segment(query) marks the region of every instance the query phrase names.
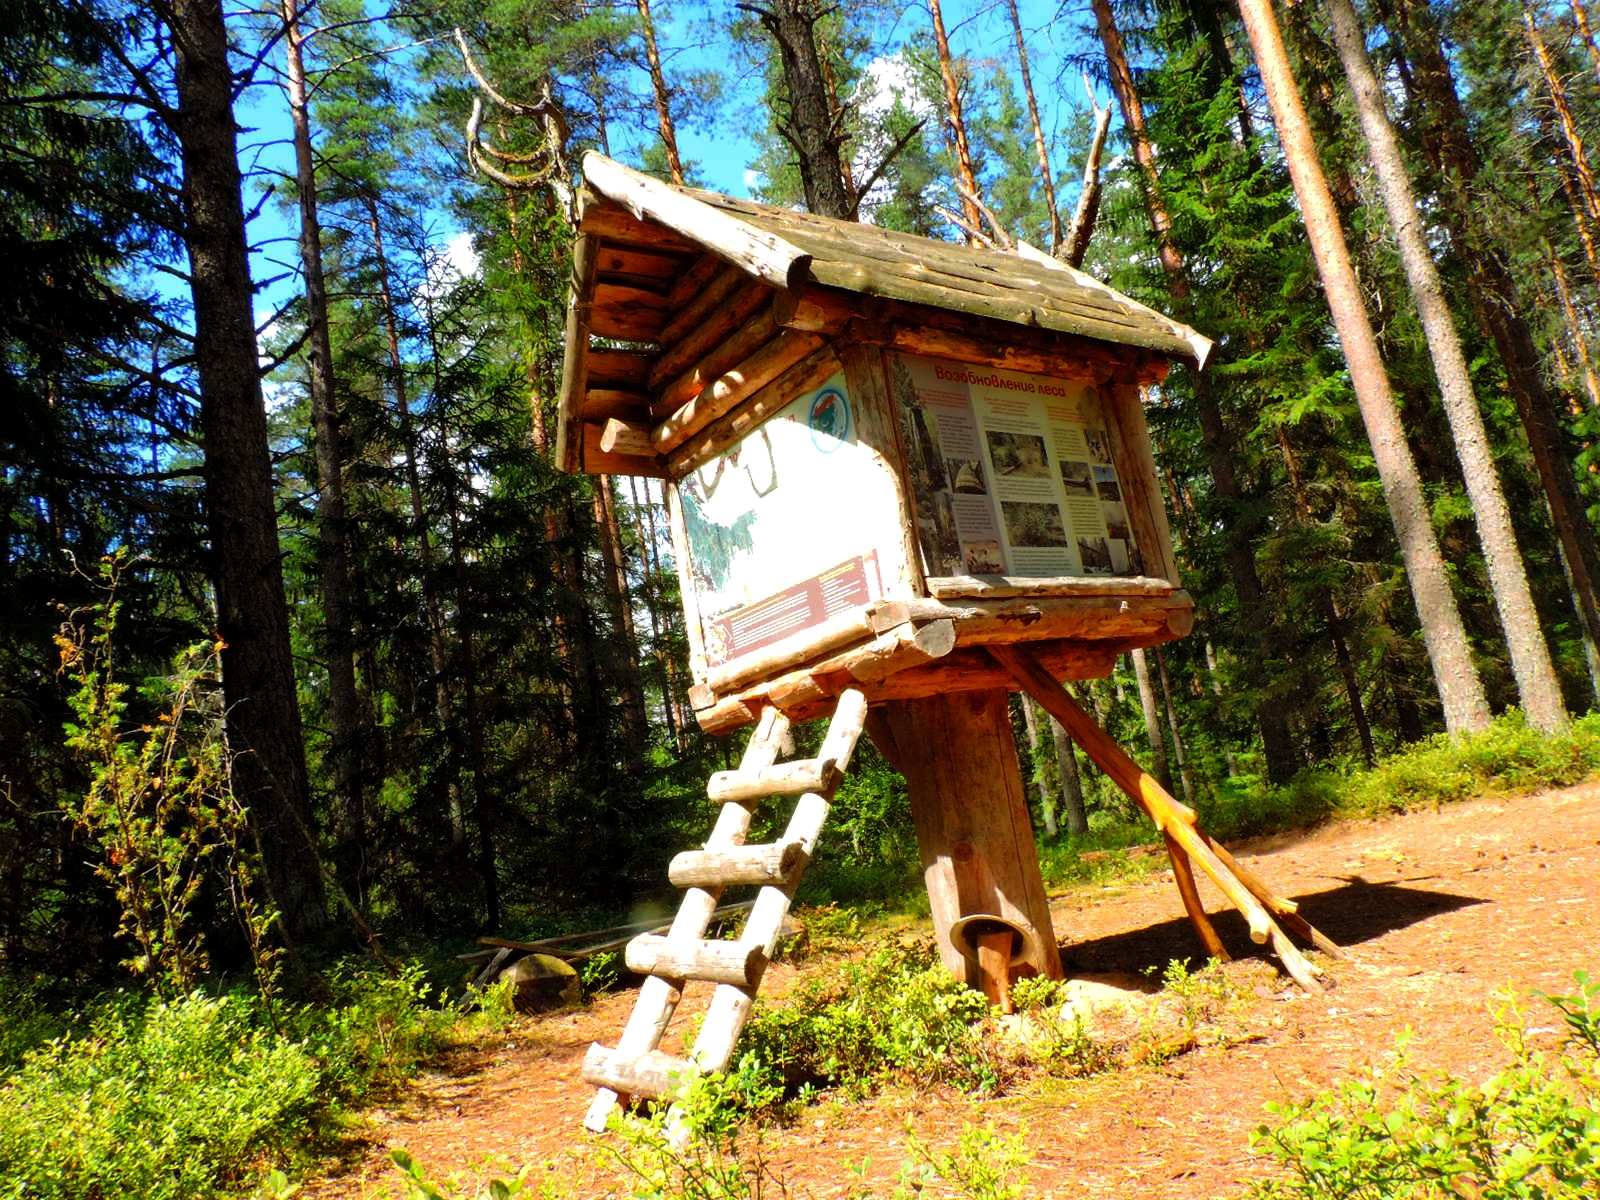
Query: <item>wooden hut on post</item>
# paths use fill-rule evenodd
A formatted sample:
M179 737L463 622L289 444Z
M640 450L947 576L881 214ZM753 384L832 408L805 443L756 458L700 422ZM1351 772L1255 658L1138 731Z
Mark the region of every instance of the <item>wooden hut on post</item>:
M705 848L678 855L668 873L686 895L671 932L631 943L627 963L649 976L616 1048L592 1047L584 1076L600 1088L587 1124L600 1129L619 1094L667 1095L686 1071L724 1069L854 743L864 728L908 782L939 951L947 967L1004 1004L1019 974L1062 975L1013 742L1007 693L1027 690L1153 818L1168 844L1181 897L1209 953L1227 956L1198 900L1192 867L1198 863L1305 987L1317 988L1315 972L1282 930L1336 949L1198 828L1193 814L1144 773L1073 701L1059 681L1108 676L1119 653L1172 640L1190 631L1193 604L1179 583L1139 395L1177 360L1200 367L1211 346L1204 337L1052 259L975 249L664 184L592 152L584 159L561 397L558 455L565 471L659 477L665 484L691 648L692 707L710 732L757 725L739 769L713 775L707 791L722 807ZM686 982L714 982L717 993L687 1060L657 1049ZM760 888L739 941L704 941L705 923L725 887ZM786 833L772 845L745 845L752 806L772 796L798 796ZM778 764L790 722L832 718L817 758Z

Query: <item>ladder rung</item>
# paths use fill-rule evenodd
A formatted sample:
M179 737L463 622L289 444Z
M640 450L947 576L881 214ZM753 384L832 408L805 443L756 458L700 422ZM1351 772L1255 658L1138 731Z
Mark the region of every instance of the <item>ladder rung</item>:
M586 1054L582 1071L583 1078L588 1083L637 1097L656 1099L671 1093L697 1073L690 1060L666 1054L658 1050L647 1052L632 1060L617 1061L615 1049L594 1043Z
M776 764L757 771L735 770L717 772L711 776L708 786L708 797L717 802L736 802L779 795L796 795L810 791L826 792L837 786L842 774L832 758L795 760Z
M767 961L764 946L739 942L703 940L684 943L662 936L645 934L634 938L625 949L625 963L631 971L674 979L691 979L749 987L758 979Z
M762 844L709 850L685 851L675 856L669 866L669 880L678 888L744 885L784 885L795 872L803 868L807 857L804 845L796 840L777 844Z

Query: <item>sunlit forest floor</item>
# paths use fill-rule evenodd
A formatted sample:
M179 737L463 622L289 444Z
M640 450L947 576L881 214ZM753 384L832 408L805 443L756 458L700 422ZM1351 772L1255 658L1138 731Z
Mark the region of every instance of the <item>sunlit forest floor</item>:
M1600 783L1524 797L1478 800L1381 820L1346 822L1235 847L1241 858L1351 954L1348 961L1315 958L1336 986L1323 997L1304 995L1255 953L1243 924L1214 891L1205 897L1235 958L1213 986L1227 1019L1202 1022L1185 1052L1081 1079L1035 1075L997 1096L891 1086L860 1102L830 1095L750 1137L790 1197L849 1197L870 1185L887 1194L907 1154L908 1132L925 1146L954 1146L964 1125L990 1123L1002 1136L1021 1132L1031 1153L1028 1196L1174 1198L1232 1197L1269 1168L1248 1145L1270 1102L1301 1099L1390 1060L1401 1032L1414 1030L1408 1053L1415 1064L1478 1080L1507 1058L1491 1016L1505 995L1572 992L1574 969L1596 969L1600 901ZM578 1075L590 1041L613 1042L632 1004L631 991L604 997L587 1009L527 1020L458 1051L354 1130L344 1160L305 1184L300 1196L322 1200L403 1195L388 1152L403 1147L436 1179L456 1181L469 1196L483 1179L534 1164L532 1194L587 1197L632 1195L607 1141L581 1130L591 1092ZM1069 975L1084 979L1083 996L1126 996L1088 1019L1128 1021L1169 960L1198 954L1169 872L1136 883L1084 887L1052 895L1055 928ZM796 974L837 969L838 958L815 953L798 964L774 967L767 992L793 985ZM1527 1016L1536 1040L1556 1041L1560 1019L1530 1003Z

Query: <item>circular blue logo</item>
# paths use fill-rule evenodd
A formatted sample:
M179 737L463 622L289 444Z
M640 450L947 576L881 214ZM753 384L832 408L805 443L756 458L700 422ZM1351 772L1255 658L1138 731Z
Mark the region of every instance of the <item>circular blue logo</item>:
M834 388L825 388L817 393L810 406L808 420L812 441L816 449L823 453L832 453L849 437L851 430L851 413L848 401L842 392Z

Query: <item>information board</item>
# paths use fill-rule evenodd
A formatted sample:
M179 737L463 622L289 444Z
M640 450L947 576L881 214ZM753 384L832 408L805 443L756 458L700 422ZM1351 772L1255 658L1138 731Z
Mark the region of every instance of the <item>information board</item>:
M816 626L835 616L883 597L884 559L900 543L899 504L891 469L874 449L858 440L856 411L840 374L818 389L798 398L727 451L697 468L675 485L689 551L687 581L692 588L707 665L713 667Z
M1101 405L1093 388L1073 382L898 353L890 358L893 388L904 431L907 462L926 572L929 576L997 575L1029 578L1141 574L1141 567Z

